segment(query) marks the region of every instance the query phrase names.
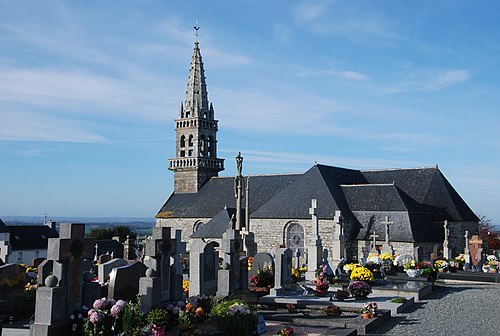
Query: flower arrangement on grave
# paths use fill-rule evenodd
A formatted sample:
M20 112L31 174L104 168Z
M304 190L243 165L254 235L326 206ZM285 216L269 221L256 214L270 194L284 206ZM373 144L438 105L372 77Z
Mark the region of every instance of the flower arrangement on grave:
M342 267L343 271L347 272L348 273L352 271L354 269L358 267L362 267L362 265L358 263L347 263Z
M154 336L164 336L167 326L170 321L170 314L164 309L157 308L150 311L146 316L146 320L149 324L151 328L151 331Z
M367 264L376 265L381 265L383 260L382 259L379 254L374 253L370 253L366 261Z
M322 264L315 270L315 274L316 278L318 278L322 279L326 278L328 269L327 265Z
M308 268L304 266L303 266L299 268L300 273L303 274L307 272L308 270Z
M411 259L413 260L408 260L404 265L404 269L405 271L409 269L416 269L416 264L415 260Z
M381 258L383 262L389 262L389 264L393 262L394 258L392 254L385 252L381 254L380 257Z
M353 281L349 284L347 289L351 296L356 297L365 297L371 293L372 292L371 287L369 284L364 281Z
M350 275L350 279L353 280L360 280L367 281L374 280L374 274L368 268L362 267L358 267L354 269L353 269Z
M413 257L412 255L399 255L394 258L393 265L398 267L403 270L405 265L415 259Z
M38 275L38 268L30 266L26 268L25 272L26 274L27 282L25 286L25 290L29 291L31 290L35 290L39 287L37 279Z
M342 312L341 308L333 304L332 304L327 307L322 309L325 313L326 315L331 316L339 316L343 313Z
M188 297L189 293L189 281L188 279L184 279L182 283L182 289L185 296Z
M248 258L248 268L247 268L249 272L252 268L253 262L253 257L251 256L249 257Z
M294 329L291 327L285 327L278 331L277 335L280 336L291 336L295 335L294 333Z
M258 269L256 275L250 277L250 282L251 286L258 287L271 287L274 281L274 274L272 268L268 266L264 266L264 267Z
M89 310L87 314L88 318L84 326L85 334L90 336L103 335L112 335L119 334L122 330L122 323L121 319L127 303L123 300L116 301L112 299L102 298L94 301L93 308Z
M256 315L252 308L244 301L236 299L231 301L221 300L214 304L211 315L217 327L218 327L234 335L241 335L243 336L252 334L255 330L257 319Z
M450 264L446 261L442 259L439 259L434 261L434 268L438 270L439 272L443 272L446 271L449 265Z
M371 318L375 317L377 308L378 308L377 303L373 301L363 304L361 311L361 314L369 314Z
M287 307L287 311L290 313L296 313L297 311L297 306L295 304L289 303L285 306Z
M416 269L419 270L421 276L428 276L433 270L432 263L427 261L423 261L421 262L417 262L416 265Z
M140 303L139 295L137 295L135 302L128 302L125 306L122 321L123 330L125 335L138 336L142 334L142 330L146 323L144 315L140 309Z
M292 267L292 273L291 271L292 278L292 282L295 283L296 283L301 280L302 275L298 269L294 267Z

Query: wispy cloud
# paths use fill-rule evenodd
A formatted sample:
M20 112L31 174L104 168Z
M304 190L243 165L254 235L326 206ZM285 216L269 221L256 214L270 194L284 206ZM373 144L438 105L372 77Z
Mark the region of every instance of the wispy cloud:
M319 18L325 13L325 9L330 5L331 1L312 1L306 0L308 1L304 1L297 5L294 12L296 20L301 23L308 23L316 21Z
M433 78L429 84L423 87L423 89L431 91L436 91L447 87L452 85L466 81L470 78L470 72L463 70L449 70L451 71L446 71L438 74Z
M331 68L316 70L307 70L305 69L297 71L297 75L302 76L328 76L328 75L339 78L354 81L369 81L370 79L369 75L367 74L352 70L347 70L331 67Z

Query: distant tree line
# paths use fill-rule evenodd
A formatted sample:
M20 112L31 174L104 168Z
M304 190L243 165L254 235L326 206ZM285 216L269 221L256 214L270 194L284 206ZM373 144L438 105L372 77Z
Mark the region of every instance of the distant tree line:
M135 239L137 236L137 234L131 230L128 226L122 225L115 226L106 228L94 228L89 231L88 237L97 240L105 240L112 239L112 237L118 236L122 239L126 239L129 235L131 239Z
M497 230L492 224L490 219L483 215L479 215L479 220L480 218L479 225L480 237L487 245L489 250L500 250L500 235Z

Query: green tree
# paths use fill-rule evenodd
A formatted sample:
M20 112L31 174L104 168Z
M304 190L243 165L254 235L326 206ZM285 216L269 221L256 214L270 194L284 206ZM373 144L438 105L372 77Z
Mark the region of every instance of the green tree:
M111 239L115 236L119 236L122 239L126 239L128 235L131 239L136 239L137 234L132 231L128 226L122 225L115 226L107 228L92 228L88 234L88 238L89 237L96 240L104 240Z

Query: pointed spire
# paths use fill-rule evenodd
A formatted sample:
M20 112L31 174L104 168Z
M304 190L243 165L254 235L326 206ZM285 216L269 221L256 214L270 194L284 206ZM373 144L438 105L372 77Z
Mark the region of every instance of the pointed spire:
M195 42L194 47L190 69L187 87L186 96L186 107L190 105L193 110L197 108L201 111L207 111L209 108L208 99L208 95L205 80L204 71L201 53L199 47L199 42ZM202 113L194 113L196 116L204 114Z

